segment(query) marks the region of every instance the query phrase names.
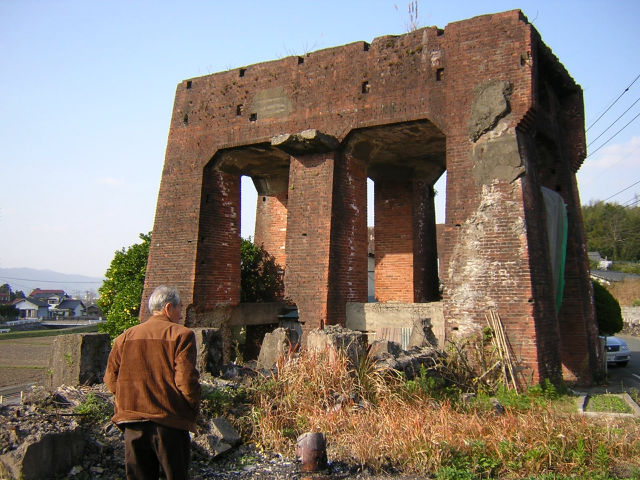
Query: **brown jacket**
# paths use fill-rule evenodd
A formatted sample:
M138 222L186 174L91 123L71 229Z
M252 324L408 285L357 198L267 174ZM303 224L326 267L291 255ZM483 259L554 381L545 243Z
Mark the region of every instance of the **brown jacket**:
M116 423L149 420L165 426L185 430L195 431L195 422L199 407L200 395L199 373L196 368L196 347L194 331L172 322L163 314L153 316L145 322L128 329L115 339L109 358L103 382L115 396L115 408L112 420Z

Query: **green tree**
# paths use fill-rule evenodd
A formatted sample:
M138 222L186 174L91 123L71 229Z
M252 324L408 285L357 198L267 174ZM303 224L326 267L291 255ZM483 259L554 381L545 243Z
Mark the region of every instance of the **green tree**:
M0 321L9 321L13 320L18 317L19 313L18 309L14 305L6 304L2 304L0 307Z
M246 239L242 239L241 244L241 302L268 302L280 299L284 290L283 285L283 270L275 261L274 257L267 252L260 246L256 245L250 240Z
M604 286L597 282L593 281L594 300L597 320L599 328L600 335L612 335L622 330L623 326L623 322L620 305L618 301Z
M640 207L625 207L619 204L607 203L599 201L582 207L583 219L587 243L587 250L592 251L599 251L601 255L613 260L640 261Z
M107 333L114 338L126 329L138 323L138 318L145 277L151 237L151 233L139 235L141 242L115 252L115 255L105 275L105 279L98 291L100 295L97 303L106 318L106 322L100 325L100 331Z

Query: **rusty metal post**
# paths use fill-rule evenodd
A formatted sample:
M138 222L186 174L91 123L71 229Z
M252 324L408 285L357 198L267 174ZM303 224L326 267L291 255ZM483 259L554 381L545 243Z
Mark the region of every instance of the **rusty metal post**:
M304 472L315 472L323 470L327 468L326 440L322 433L304 433L297 439L296 454L297 458L301 461L301 470Z

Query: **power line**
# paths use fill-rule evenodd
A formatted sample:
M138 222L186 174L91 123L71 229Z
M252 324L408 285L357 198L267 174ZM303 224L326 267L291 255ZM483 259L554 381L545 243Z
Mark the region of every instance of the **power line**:
M637 103L640 101L640 96L633 104L618 117L604 130L594 139L587 145L587 148L593 144L595 142L614 125Z
M640 180L631 185L619 191L603 200L603 202L605 202L610 199L631 188L636 185L640 184Z
M636 77L623 91L603 113L593 122L592 123L586 130L588 132L590 128L594 125L612 108L625 93L629 91L630 87L640 78L640 74L639 73Z
M36 282L49 283L80 284L92 284L99 283L103 280L87 281L78 281L56 280L52 280L30 279L18 278L12 277L0 276L0 278L4 279L13 280L23 281Z
M593 155L602 148L610 141L612 140L628 126L640 116L639 112L635 117L633 117L630 121L614 134L610 137L601 145L587 156L585 159L590 157Z

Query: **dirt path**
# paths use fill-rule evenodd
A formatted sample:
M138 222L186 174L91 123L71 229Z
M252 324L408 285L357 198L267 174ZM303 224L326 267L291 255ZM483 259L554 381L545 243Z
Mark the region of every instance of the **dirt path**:
M0 340L0 387L12 386L32 382L42 383L46 377L48 372L52 341L55 337L50 336L48 337L40 337Z

